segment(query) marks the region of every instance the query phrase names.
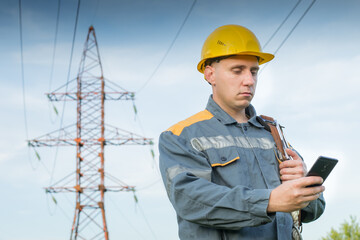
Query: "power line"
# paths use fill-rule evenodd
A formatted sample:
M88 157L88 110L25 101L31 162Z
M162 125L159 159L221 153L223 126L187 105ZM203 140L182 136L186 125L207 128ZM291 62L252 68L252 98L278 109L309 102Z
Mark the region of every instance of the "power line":
M108 194L107 199L109 199L111 201L114 206L115 206L116 210L118 210L120 214L127 223L134 231L134 232L138 234L139 237L141 237L141 239L146 239L139 230L136 229L136 228L123 212L122 212L116 203L113 199L109 197L109 196Z
M28 139L28 129L27 116L26 107L25 88L24 67L23 52L23 43L22 24L22 11L21 0L19 0L19 19L20 37L20 45L21 63L21 72L22 86L23 104L23 110L25 129L26 135L26 139Z
M154 239L157 239L157 237L154 232L144 212L142 208L139 204L138 202L137 205L142 215L145 222L148 227L148 228L153 236Z
M312 2L300 18L288 34L283 41L279 46L274 53L274 55L277 53L287 40L299 24L311 8L315 2L317 0L313 0Z
M55 197L54 197L52 193L48 193L51 197L51 198L55 205L54 211L53 212L50 208L49 198L47 194L46 200L49 214L52 216L54 215L57 208L61 210L62 214L67 218L67 220L71 221L72 220L68 214L66 212L60 205L59 203L58 205L58 199L57 201Z
M49 93L51 90L53 77L54 65L55 61L55 57L57 41L58 30L59 20L61 4L61 0L58 0L57 13L55 29L54 45L53 48L52 60L50 76L49 87Z
M194 0L182 23L175 36L169 47L162 58L159 63L146 81L136 92L138 93L146 87L147 85L153 78L165 60L169 53L173 47L184 26L188 19L190 15L193 10L197 0ZM140 129L143 134L144 134L144 130L138 115L138 117L137 118ZM150 150L153 155L153 159L154 158L154 154L153 151L152 146L150 146ZM133 101L133 103L135 107L135 103Z
M161 182L161 180L163 179L159 178L158 179L151 183L143 187L139 188L137 188L137 191L141 191L152 187L160 182Z
M134 99L133 101L133 105L135 112L135 117L141 132L144 137L146 135L141 121L139 116L139 112L137 110ZM153 150L154 143L152 142L153 143L149 145L149 149L153 159L152 161L153 163L153 167L156 163L155 156L154 148ZM159 174L157 175L160 175L160 173L158 169L156 168L154 168L158 171L155 171Z
M303 19L308 12L311 8L315 2L317 0L313 0L311 3L299 19L294 26L287 35L276 50L275 50L273 54L276 55L276 54L281 48L285 43L296 28ZM261 70L259 73L259 74L262 73L268 64L266 64Z
M71 49L70 58L69 64L67 77L66 88L65 92L69 91L68 90L68 85L70 77L72 61L76 35L78 21L80 6L81 1L79 0L78 1L77 9L76 13L75 24L73 34L72 45ZM59 147L57 146L55 151L55 156L53 165L52 170L50 181L50 185L51 185L53 178L54 172L55 170L58 153L58 149ZM60 129L61 129L63 125L64 113L65 111L66 101L64 101L63 104L62 114L60 122ZM59 137L60 139L60 135L61 131L59 131Z
M22 4L21 0L19 0L18 4L19 8L19 22L20 42L20 51L21 71L21 77L22 89L23 111L24 121L26 140L28 140L29 139L27 113L25 87L24 66L23 47L23 38L22 19ZM32 170L35 170L36 169L31 162L30 151L28 147L28 159Z
M266 47L273 38L277 33L283 25L293 13L294 11L302 0L298 0L294 7L292 9L282 22L274 32L265 44L264 43L263 49L267 48Z
M52 61L50 74L49 87L49 91L47 92L50 92L52 87L53 76L55 60L56 47L57 43L58 30L59 20L61 5L61 0L58 0L57 13L55 28L54 46L53 47ZM48 106L52 105L54 111L55 109L57 114L57 111L53 103L49 101L49 102ZM51 113L52 112L49 108L50 119L53 124L56 121L51 119Z
M173 46L183 28L193 9L195 5L197 0L194 0L184 20L174 38L166 52L161 60L152 73L145 83L136 91L138 93L150 82L162 64L166 58Z

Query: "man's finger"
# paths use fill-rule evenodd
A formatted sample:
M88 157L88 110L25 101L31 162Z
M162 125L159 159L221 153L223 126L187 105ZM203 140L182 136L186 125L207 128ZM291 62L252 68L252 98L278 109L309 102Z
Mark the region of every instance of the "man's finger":
M308 186L320 184L320 185L323 183L323 179L321 177L315 176L312 176L308 177L303 177L301 183L300 181L300 185L303 187L307 187Z
M296 152L292 150L287 148L286 151L288 155L292 157L292 158L298 160L296 159L301 159Z
M285 168L291 168L299 166L303 166L302 160L289 160L287 161L283 161L279 166L280 169Z

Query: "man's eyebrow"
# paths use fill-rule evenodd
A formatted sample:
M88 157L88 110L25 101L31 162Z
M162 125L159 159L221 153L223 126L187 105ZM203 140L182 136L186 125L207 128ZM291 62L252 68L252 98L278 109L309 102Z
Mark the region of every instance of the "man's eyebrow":
M237 69L235 68L244 69L248 67L245 65L236 65L230 68L233 69ZM255 67L250 67L250 70L258 70L261 68L258 66L253 66Z
M231 69L235 69L238 68L243 69L247 67L244 65L234 65L236 66L232 66Z

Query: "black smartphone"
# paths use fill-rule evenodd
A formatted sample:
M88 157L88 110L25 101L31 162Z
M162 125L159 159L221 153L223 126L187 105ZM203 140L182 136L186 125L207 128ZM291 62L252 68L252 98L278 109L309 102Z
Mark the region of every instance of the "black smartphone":
M306 176L319 176L323 178L323 181L326 181L325 180L338 162L338 160L337 159L321 156L318 157L318 158L307 174ZM306 186L309 187L320 186L320 184L313 184L315 185Z

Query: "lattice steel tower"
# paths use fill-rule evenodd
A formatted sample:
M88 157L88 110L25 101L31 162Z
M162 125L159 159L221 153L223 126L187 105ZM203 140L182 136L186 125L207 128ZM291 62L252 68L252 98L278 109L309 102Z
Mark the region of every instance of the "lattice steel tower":
M35 139L27 141L31 147L52 146L76 146L76 171L72 173L46 189L47 193L68 192L76 192L76 203L74 219L72 224L71 235L70 239L109 239L109 235L105 215L104 198L105 192L110 190L117 191L134 191L134 187L127 186L122 184L115 186L105 186L104 179L117 179L104 171L104 149L105 145L120 145L127 144L152 145L152 140L105 124L104 119L104 104L105 100L134 100L134 93L125 91L120 87L108 80L104 80L102 67L94 28L90 26L87 36L77 78L67 84L48 94L49 101L77 101L77 123L60 129ZM66 90L62 92L57 92L62 89Z

